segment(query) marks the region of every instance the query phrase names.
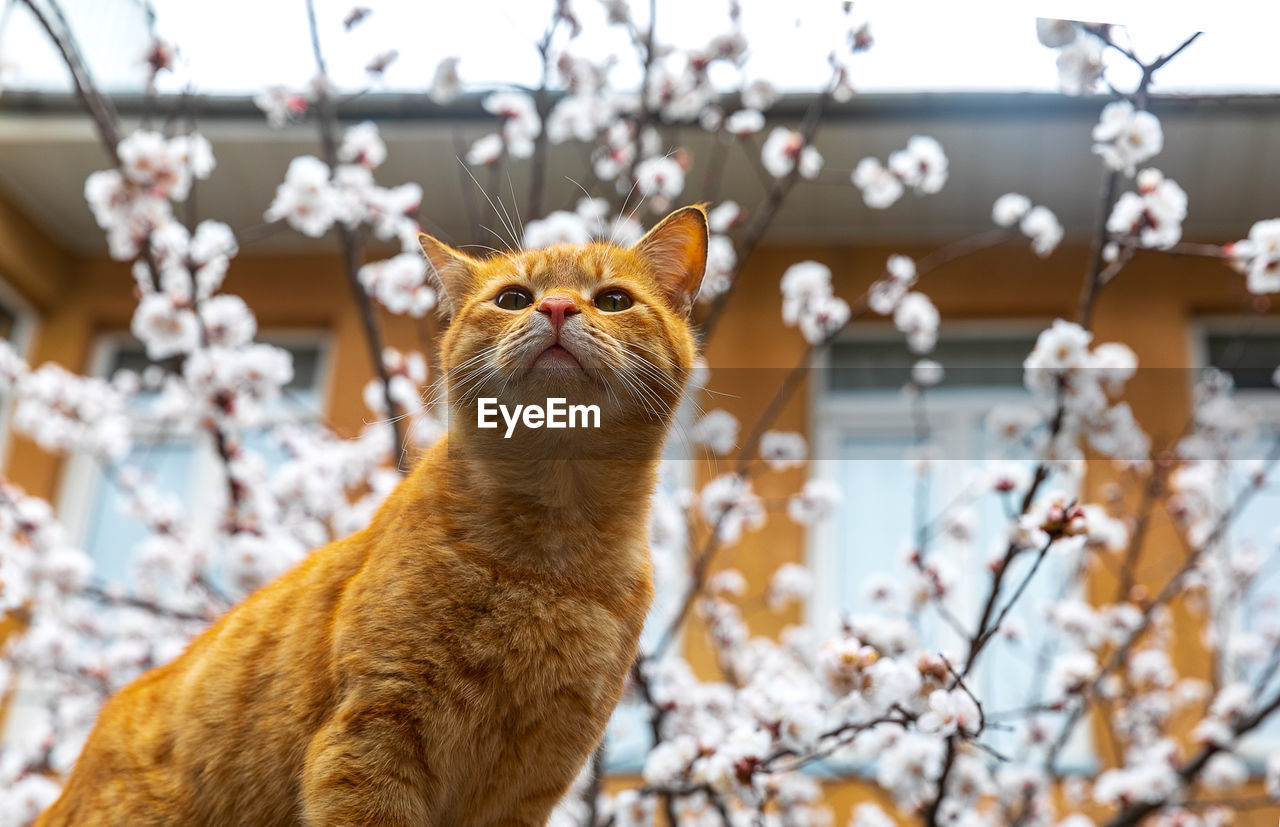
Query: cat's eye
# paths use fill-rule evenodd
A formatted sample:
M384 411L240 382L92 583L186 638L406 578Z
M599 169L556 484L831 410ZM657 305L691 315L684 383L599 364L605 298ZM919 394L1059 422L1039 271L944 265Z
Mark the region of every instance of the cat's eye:
M606 312L618 312L630 308L633 303L631 296L621 289L611 289L602 292L595 297L594 303L597 308Z
M529 291L519 287L508 287L498 294L494 302L502 309L513 311L524 309L532 304L533 298Z

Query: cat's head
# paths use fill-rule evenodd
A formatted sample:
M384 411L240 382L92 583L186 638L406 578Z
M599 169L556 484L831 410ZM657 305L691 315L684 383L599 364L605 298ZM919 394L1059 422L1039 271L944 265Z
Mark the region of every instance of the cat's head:
M664 428L678 404L694 361L696 345L688 318L705 269L708 233L705 211L696 206L674 211L629 249L601 241L473 258L425 234L418 238L442 289L442 306L452 320L442 340L442 360L451 406L469 418L479 398L493 397L503 404L543 404L550 397L564 397L571 403L600 405L605 428L649 422Z

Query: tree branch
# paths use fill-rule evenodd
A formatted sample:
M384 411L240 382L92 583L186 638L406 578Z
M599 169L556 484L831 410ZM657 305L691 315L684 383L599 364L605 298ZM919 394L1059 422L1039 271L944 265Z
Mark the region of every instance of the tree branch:
M355 231L340 221L335 224L338 234L349 288L357 305L370 355L374 374L382 384L384 404L394 436L393 454L398 469L403 471L403 453L407 448L403 418L397 414L397 407L391 395L390 378L382 357L384 345L372 302L359 280L360 244ZM306 4L313 54L320 78L316 92L317 125L324 155L332 176L338 166L336 128L337 117L328 86L329 78L319 36L314 0L307 0Z

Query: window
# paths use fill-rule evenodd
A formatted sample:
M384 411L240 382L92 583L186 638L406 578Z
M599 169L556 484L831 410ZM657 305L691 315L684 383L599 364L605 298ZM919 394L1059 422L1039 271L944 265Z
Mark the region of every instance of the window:
M830 634L842 618L880 613L880 607L869 610L868 587L878 582L899 588L909 577L907 553L921 524L931 529L927 555L953 573L954 587L944 602L950 619L930 606L918 611L902 605L898 615L913 631L920 647L962 655L991 584L987 561L1005 550L1008 509L1019 505L988 492L974 498L966 494L972 474L994 460L1009 460L1032 472L1034 457L1011 457L988 438L985 417L995 405L1030 403L1022 382L1022 362L1034 347L1038 325L953 325L930 356L945 367L944 381L926 393L922 405L916 406L901 392L917 357L909 353L899 336L891 332L836 341L813 381L814 475L839 483L845 500L831 518L810 532L810 564L819 587L810 604L809 622L819 634ZM1047 668L1028 669L1026 663L1047 662L1054 655L1039 607L1067 596L1073 582L1066 557L1048 555L1009 617L1023 633L1017 641L996 636L984 651L969 682L991 714L1039 704ZM971 526L967 540L937 530L935 517L965 502ZM1003 754L1018 757L1022 748L1012 733L989 729L982 741ZM1035 555L1023 554L1009 568L1002 592L1006 599L1027 574ZM924 436L936 458L926 475L916 475L907 462ZM1066 751L1064 765L1072 769L1090 763L1086 727L1079 727L1081 745ZM1040 492L1048 493L1062 484L1050 475Z
M1223 559L1239 549L1253 549L1260 564L1248 595L1210 631L1219 655L1215 660L1221 682L1244 681L1257 687L1256 698L1270 698L1280 686L1273 676L1265 678L1273 647L1265 643L1265 636L1280 618L1280 554L1277 550L1280 507L1280 490L1273 485L1258 489L1230 525L1222 543L1213 551ZM1280 396L1271 378L1280 364L1280 324L1255 320L1209 320L1201 327L1198 344L1200 366L1221 369L1234 379L1236 401L1254 410L1259 427L1251 444L1240 446L1236 459L1223 464L1221 494L1223 510L1247 484L1249 472L1275 449L1280 420ZM1267 755L1280 749L1280 722L1274 715L1244 741L1239 752L1245 759L1261 764ZM1238 657L1226 650L1227 641L1239 636L1259 644L1258 657Z
M208 433L178 434L147 418L146 410L153 397L142 393L133 403L138 407L132 448L121 464L146 473L157 486L180 496L195 531L212 535L225 493L220 462ZM129 583L133 551L145 535L143 526L122 512L123 493L91 458L75 457L70 464L62 490L59 511L71 534L94 560L96 573L104 584L123 585ZM286 458L268 434L270 425L293 419L312 419L322 410L326 344L318 334L286 334L259 338L289 351L293 359L294 376L281 398L267 412L267 426L240 434L245 445L263 458L269 467L283 462ZM108 378L122 368L142 372L150 363L141 344L126 336L108 336L101 342L90 372Z

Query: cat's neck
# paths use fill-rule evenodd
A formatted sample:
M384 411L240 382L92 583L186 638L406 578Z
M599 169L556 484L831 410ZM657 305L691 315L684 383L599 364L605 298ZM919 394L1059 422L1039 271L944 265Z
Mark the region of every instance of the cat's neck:
M504 564L566 573L610 564L603 556L626 566L634 565L647 547L650 508L662 446L662 431L632 435L626 451L603 459L582 445L566 459L555 456L555 445L503 444L475 431L454 428L436 444L416 470L410 484L440 509L464 545L476 547Z
M663 433L659 426L649 425L643 428L630 428L619 434L607 434L596 431L544 431L536 438L509 441L496 432L482 432L472 428L452 427L443 443L445 461L456 465L468 487L493 494L511 502L524 502L590 520L603 508L621 509L634 500L648 501L662 450Z

